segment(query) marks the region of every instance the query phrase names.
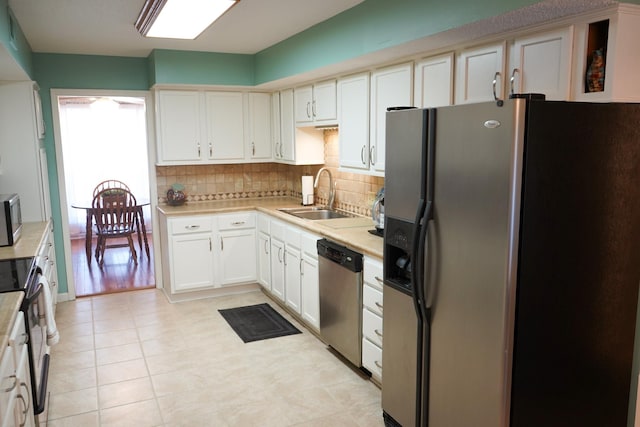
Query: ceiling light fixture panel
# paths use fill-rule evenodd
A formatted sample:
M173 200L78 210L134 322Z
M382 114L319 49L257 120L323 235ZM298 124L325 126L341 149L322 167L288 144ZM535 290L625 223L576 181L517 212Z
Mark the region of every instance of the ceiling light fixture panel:
M240 0L146 0L135 24L135 28L143 35L147 37L185 39L194 39L198 36L215 21Z

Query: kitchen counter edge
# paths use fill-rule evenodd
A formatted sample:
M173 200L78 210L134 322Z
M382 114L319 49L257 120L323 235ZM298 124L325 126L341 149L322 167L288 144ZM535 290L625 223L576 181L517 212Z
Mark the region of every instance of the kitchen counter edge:
M190 215L227 213L250 210L255 210L269 215L302 228L310 232L320 235L366 255L383 259L383 238L368 233L368 230L373 229L373 221L367 226L340 228L333 228L325 225L328 220L315 221L299 218L280 211L277 209L301 207L299 199L288 197L271 197L267 198L235 199L187 203L180 206L160 205L156 206L160 213L168 217Z

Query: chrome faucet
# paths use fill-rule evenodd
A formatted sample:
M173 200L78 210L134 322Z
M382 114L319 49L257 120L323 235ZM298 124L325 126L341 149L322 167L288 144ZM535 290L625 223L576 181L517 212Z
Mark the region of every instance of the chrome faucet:
M323 171L327 173L329 178L329 195L327 207L329 209L332 211L335 197L335 183L333 180L332 175L329 169L323 166L318 172L315 178L314 186L317 190L320 175Z

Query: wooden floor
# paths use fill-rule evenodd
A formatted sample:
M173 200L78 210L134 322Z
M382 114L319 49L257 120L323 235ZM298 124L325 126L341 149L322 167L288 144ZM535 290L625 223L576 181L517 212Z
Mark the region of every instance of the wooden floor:
M131 290L136 290L155 287L153 250L150 251L150 260L144 251L140 251L136 241L136 249L138 256L138 263L136 267L128 247L107 249L104 258L104 264L102 268L97 264L95 257L91 256L91 264L87 263L84 239L71 240L76 297L81 297L119 292ZM148 236L150 249L152 247L152 237L150 233ZM91 247L95 249L95 238Z

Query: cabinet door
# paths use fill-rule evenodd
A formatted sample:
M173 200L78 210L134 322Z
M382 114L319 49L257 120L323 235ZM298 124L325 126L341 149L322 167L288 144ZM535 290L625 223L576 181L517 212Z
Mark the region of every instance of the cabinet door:
M330 80L332 81L323 82L313 85L312 115L317 125L325 124L336 123L337 117L336 92L336 80Z
M285 304L299 314L301 313L301 259L300 250L296 248L285 246Z
M221 285L242 283L256 280L256 244L255 229L246 229L220 232L219 238L220 248L220 263Z
M280 108L281 130L280 138L281 144L280 151L281 155L280 159L287 161L295 161L295 133L294 112L293 89L282 90L280 94Z
M413 64L408 63L372 72L371 78L370 147L370 159L371 169L375 172L383 173L385 165L386 115L387 107L413 106Z
M285 288L285 283L284 260L285 255L284 246L284 242L271 236L271 288L272 294L282 301L284 302Z
M259 231L257 244L258 269L258 282L267 290L271 291L271 257L270 238L268 234Z
M271 93L271 138L273 150L273 155L274 159L278 160L282 158L281 131L280 97L280 92Z
M511 47L510 76L509 89L511 93L540 93L545 94L547 100L568 100L570 96L570 86L572 43L572 28L567 28L562 30L546 33L516 40Z
M415 106L421 108L429 108L452 105L453 103L453 72L454 54L450 53L445 55L424 59L417 63L415 67L415 85L414 96Z
M204 148L202 144L206 142L201 140L200 123L201 114L200 110L199 93L191 91L158 91L157 105L159 116L159 132L158 139L159 143L158 152L160 162L183 161L199 161Z
M315 258L307 254L303 254L301 267L302 309L302 316L314 329L319 330L319 285L318 264L317 255Z
M192 234L178 235L172 236L171 244L172 292L178 292L201 288L212 287L214 284L214 275L212 249L212 237L211 233L194 233Z
M362 170L369 170L369 111L370 107L369 94L370 75L366 73L339 80L337 85L338 101L338 115L340 138L340 167Z
M313 122L313 90L312 86L305 86L294 89L295 120L296 124L309 124Z
M249 101L250 138L249 145L249 158L257 160L272 159L271 138L271 95L262 93L250 93L248 97Z
M242 94L235 92L208 92L205 94L206 106L207 138L207 158L214 160L240 160L244 159L244 138L243 105Z
M500 99L504 99L504 91L501 89L504 84L504 43L472 49L460 52L457 57L456 66L455 103L460 104L473 103L491 101L496 97Z

